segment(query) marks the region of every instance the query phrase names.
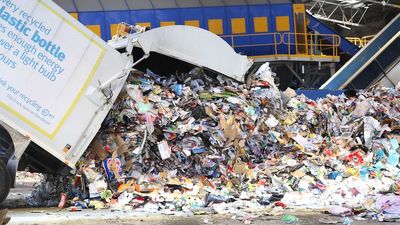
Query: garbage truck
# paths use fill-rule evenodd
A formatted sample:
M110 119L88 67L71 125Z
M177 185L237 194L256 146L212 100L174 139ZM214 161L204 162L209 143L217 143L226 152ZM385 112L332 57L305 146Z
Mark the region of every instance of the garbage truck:
M199 67L217 74L224 75L243 82L252 64L245 56L236 54L230 46L217 36L205 30L184 26L175 26L155 29L143 32L130 33L106 43L80 23L51 0L1 0L0 5L0 186L0 203L4 201L15 183L16 171L25 170L44 173L67 174L73 170L76 163L85 151L100 128L103 121L124 85L128 74L134 69L145 71L149 69L157 73L165 74L179 72L186 72L195 67Z

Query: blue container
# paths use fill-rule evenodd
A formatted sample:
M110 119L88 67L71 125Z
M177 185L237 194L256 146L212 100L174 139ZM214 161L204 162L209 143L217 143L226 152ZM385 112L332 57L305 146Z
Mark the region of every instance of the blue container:
M175 90L175 94L179 96L182 95L183 87L183 85L181 84L175 84L174 88Z

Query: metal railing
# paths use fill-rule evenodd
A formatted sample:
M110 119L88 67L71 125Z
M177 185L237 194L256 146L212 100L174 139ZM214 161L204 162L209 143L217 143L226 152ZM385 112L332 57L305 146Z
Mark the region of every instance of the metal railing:
M219 36L233 47L235 51L240 52L247 48L253 49L257 48L261 52L267 52L263 55L278 57L279 56L285 56L289 58L293 56L311 57L321 57L330 58L338 57L338 48L340 45L340 36L333 34L298 33L288 32L279 33L276 32L272 33L237 34ZM135 27L126 23L119 23L117 27L116 34L113 38L122 38L134 32Z
M368 43L375 35L368 35L370 36L365 36L360 38L358 37L346 37L346 39L353 43L355 45L361 48L367 45Z
M270 52L272 46L272 54L265 54L277 57L280 55L285 55L289 58L292 56L315 57L339 57L338 50L340 43L340 36L333 34L296 33L286 32L284 33L268 33L246 34L236 34L219 36L222 38L235 49L235 51L239 52L244 48L260 48L266 50L268 49L262 47L267 47Z
M273 46L274 52L274 54L278 54L278 51L277 46L281 44L282 44L282 34L280 33L259 33L255 34L245 34L227 35L219 36L226 41L235 49L254 47ZM244 41L243 40L245 38L250 38L252 37L260 37L264 39L265 40L272 40L272 42L266 42L258 44L237 44ZM242 40L238 40L238 39L242 39Z
M131 25L123 22L121 23L119 23L117 27L117 31L116 34L120 36L125 36L131 33L132 32Z
M116 33L114 34L112 38L115 39L119 38L123 38L130 34L135 33L134 26L130 24L123 22L122 22L118 24L117 27Z
M289 50L288 50L291 55L291 46L294 45L296 49L295 54L299 55L321 56L334 57L338 56L338 48L340 45L340 36L333 34L322 34L306 33L308 34L302 33L293 33L289 32L283 34L283 43L288 45Z

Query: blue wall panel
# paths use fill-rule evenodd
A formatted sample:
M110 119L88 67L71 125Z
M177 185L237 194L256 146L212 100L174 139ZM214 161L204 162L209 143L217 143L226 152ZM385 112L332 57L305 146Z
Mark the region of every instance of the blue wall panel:
M107 38L107 34L105 29L106 25L105 20L105 13L103 12L82 12L84 13L79 13L79 21L84 25L100 25L101 29L101 36L104 40L108 40Z
M131 15L132 23L134 24L139 23L150 22L151 24L151 28L159 27L158 26L157 22L156 24L155 14L155 10L134 10L136 11L131 11Z
M291 31L293 31L293 9L291 4L274 4L270 6L272 8L270 16L271 16L271 23L273 31L276 31L276 27L275 20L276 16L289 16L290 28Z
M180 17L180 10L178 9L158 9L160 10L155 10L156 20L156 26L158 27L160 26L160 22L171 21L175 21L175 22L177 25L182 24L182 21Z
M276 16L289 16L290 30L285 32L289 32L294 32L293 13L293 6L290 4L274 4L270 6L272 7L271 14L271 23L273 31L272 30L269 32L276 32ZM278 48L278 52L282 54L288 54L288 50L287 45L280 45ZM290 51L294 55L296 51L295 47L296 46L291 44ZM290 42L290 43L294 43L295 39L293 35L291 35ZM283 33L285 33L284 32L280 32Z
M252 27L251 25L251 30L249 30L249 32L254 33L254 27L253 18L256 17L267 17L268 23L268 32L274 32L272 24L273 21L271 17L271 13L272 7L269 5L262 5L261 7L259 6L250 5L249 7L248 5L249 18L251 19Z
M182 21L182 24L184 24L184 21L189 20L198 20L201 28L207 28L207 21L204 21L203 10L202 8L181 8L183 9L179 9L179 14Z
M249 28L250 27L248 13L248 7L246 6L233 6L231 7L226 7L226 9L227 21L229 25L228 30L229 32L227 33L231 34L232 32L231 19L234 18L245 18L246 22L246 33L250 33Z
M233 6L231 7L226 7L226 11L228 27L227 28L228 32L226 33L231 34L232 34L232 25L231 20L234 18L245 18L246 24L246 33L250 33L248 29L250 27L248 15L248 8L245 6ZM234 42L235 40L235 46L251 45L251 37L238 36L240 37L235 37ZM239 47L241 48L236 48L236 51L248 55L251 51L252 50L248 47Z
M211 19L222 19L223 23L223 34L229 34L230 32L230 27L229 29L230 24L228 24L228 22L226 14L225 7L206 7L208 8L203 8L203 12L205 25L204 28L207 29L208 29L208 20Z
M271 33L275 32L275 27L273 24L275 19L271 17L272 5L265 4L267 5L258 6L252 5L248 6L248 14L249 20L251 24L248 30L249 33L255 33L254 28L254 23L253 18L256 17L267 17L268 33ZM267 45L269 46L263 46L253 47L250 49L250 53L249 55L257 56L258 55L274 54L276 49L272 46ZM256 35L251 38L251 43L255 45L262 44L270 43L274 43L274 37L272 34L270 35ZM278 43L280 42L279 38L277 38L276 42Z
M107 40L109 40L113 37L111 37L111 32L110 25L113 24L118 24L122 22L125 22L131 24L132 22L131 18L130 13L129 11L108 11L110 12L105 12L105 23L106 25L105 30L107 35L106 36Z
M150 22L152 28L160 27L160 22L167 21L175 21L176 24L184 24L184 20L198 20L201 28L205 29L209 29L208 24L208 19L221 19L223 22L223 35L227 35L232 34L231 18L245 18L246 22L246 34L254 34L254 26L253 17L268 17L268 32L272 35L259 35L240 37L236 36L234 40L235 46L242 45L256 45L270 43L270 46L241 47L234 49L238 52L241 52L247 55L266 55L275 54L275 49L273 45L274 41L274 37L272 33L276 32L276 16L288 16L290 24L290 32L294 32L293 13L292 4L266 4L264 5L256 5L217 7L185 8L175 9L159 9L123 11L97 12L83 12L79 13L79 20L85 25L100 25L102 38L105 40L111 39L111 34L110 25L125 22L132 24ZM278 45L278 54L288 54L288 47L284 44ZM291 53L295 53L295 45L291 45ZM232 43L231 38L223 38L230 44ZM290 42L294 44L294 36L291 36ZM286 35L285 42L289 41ZM279 36L276 41L280 42Z

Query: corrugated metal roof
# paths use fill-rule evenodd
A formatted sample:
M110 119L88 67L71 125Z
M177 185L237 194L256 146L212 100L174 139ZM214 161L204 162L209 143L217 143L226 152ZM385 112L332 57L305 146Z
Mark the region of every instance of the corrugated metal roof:
M105 11L122 10L127 10L128 8L128 6L124 0L111 0L113 1L107 0L100 0L101 4L103 7Z
M248 4L252 5L261 4L269 4L268 0L247 0Z
M289 0L53 0L68 12L104 11L127 10L153 9L172 8L180 8L203 7L223 6L240 5L250 5L265 4L288 3L292 2Z
M76 0L74 1L77 8L78 12L85 11L103 11L103 8L100 2L101 1L95 0Z
M177 8L178 6L175 1L176 0L151 0L151 1L156 9L163 8Z
M176 0L177 3L180 8L185 8L196 7L200 7L202 6L199 0Z
M77 10L73 1L74 0L55 0L53 1L65 10L69 12L77 12Z
M227 5L247 5L246 1L244 0L223 0L224 4Z
M139 9L154 9L154 7L152 3L148 0L125 0L130 10Z
M204 6L208 7L213 6L224 6L224 4L222 0L200 0L200 1L203 7Z

